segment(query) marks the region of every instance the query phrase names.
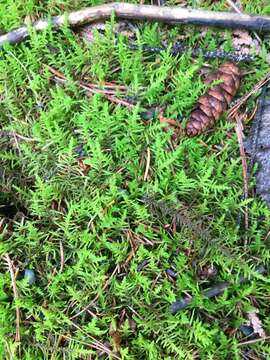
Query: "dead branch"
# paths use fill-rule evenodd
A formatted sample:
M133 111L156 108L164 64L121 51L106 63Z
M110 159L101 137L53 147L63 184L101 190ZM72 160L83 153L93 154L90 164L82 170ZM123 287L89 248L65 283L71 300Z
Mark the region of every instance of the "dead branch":
M232 286L232 282L226 281L227 282L220 283L215 285L207 290L203 291L202 294L203 297L210 299L221 294L228 288ZM190 296L189 298L182 298L180 299L175 301L171 306L171 313L174 314L188 307L194 301L194 297ZM237 283L239 284L243 284L247 283L252 279L241 276ZM262 264L257 268L256 272L259 274L265 274L266 270L264 266Z
M248 180L248 173L247 158L245 153L244 144L244 139L243 126L242 121L240 117L236 115L235 131L237 136L239 147L242 164L243 183L244 195L244 199L247 200L248 198L249 189ZM247 232L249 224L249 222L248 207L249 206L245 205L245 229Z
M53 29L58 29L65 24L75 27L88 23L109 18L114 14L117 18L139 20L156 21L173 24L188 24L229 28L240 28L252 31L265 32L270 32L270 16L264 16L249 15L227 12L218 12L189 9L178 7L164 7L149 5L138 5L126 3L119 3L118 2L87 8L65 15L52 17L51 20L46 19L38 21L32 24L32 29L36 31L43 31L51 25ZM1 36L0 37L0 48L4 43L17 44L29 37L29 26L26 25Z

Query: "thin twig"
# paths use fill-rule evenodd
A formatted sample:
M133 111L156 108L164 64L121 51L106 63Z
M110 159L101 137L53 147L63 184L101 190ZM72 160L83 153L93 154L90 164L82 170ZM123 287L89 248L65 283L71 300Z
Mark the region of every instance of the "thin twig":
M244 95L229 109L228 116L232 119L235 117L239 109L249 98L251 96L263 87L266 83L270 81L270 72L266 74L266 76L257 83L255 85L251 90Z
M147 147L147 159L145 171L143 180L145 181L147 180L150 167L150 162L151 156L150 149L151 148Z
M234 2L230 0L226 0L227 3L236 13L241 14L243 13L241 11Z
M215 285L207 290L206 290L202 292L202 296L209 299L216 296L221 294L228 288L232 285L232 282L226 281L227 282L220 283ZM186 308L193 302L194 298L195 297L189 296L191 297L178 299L171 306L171 310L172 314L176 314L177 312L182 310ZM238 284L243 284L248 282L252 279L241 276L238 281ZM261 265L257 268L256 272L259 274L264 274L266 271L265 266Z
M15 137L21 139L19 140L23 140L27 142L36 142L39 140L32 138L26 137L17 133L13 132L4 131L0 131L0 138L5 137Z
M13 291L15 303L16 311L16 329L15 340L16 342L20 342L21 338L20 333L20 310L18 304L16 303L19 298L16 284L16 280L13 268L13 264L8 254L5 254L4 257L8 265Z
M128 102L124 100L117 98L114 96L109 95L105 94L104 95L105 97L112 102L118 105L121 105L130 109L134 108L135 106L135 105Z
M241 120L239 116L236 116L236 120L235 129L237 136L242 164L243 181L244 195L244 199L247 200L248 198L248 191L249 193L248 186L248 171L246 154L245 154L243 138L244 138L243 129L243 125ZM245 230L248 230L249 222L248 211L248 207L246 204L245 209Z
M180 42L178 42L172 46L171 50L171 54L174 56L192 51L191 52L192 57L198 57L202 56L206 59L221 59L230 61L237 62L241 61L250 62L254 61L254 57L249 54L244 54L239 51L233 52L227 52L219 48L215 50L210 51L199 47L193 48L186 46ZM142 50L146 52L153 53L160 53L169 49L165 47L153 47L146 45L139 46L135 44L129 44L128 47L133 50Z
M237 346L243 346L256 343L259 342L266 341L270 339L270 336L266 336L268 337L262 338L254 339L243 342L237 344Z

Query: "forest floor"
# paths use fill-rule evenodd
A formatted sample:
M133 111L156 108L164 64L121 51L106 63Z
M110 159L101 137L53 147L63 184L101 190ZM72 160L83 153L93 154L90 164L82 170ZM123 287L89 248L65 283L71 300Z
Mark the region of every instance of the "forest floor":
M0 358L15 359L152 359L270 359L270 349L267 336L270 332L269 279L255 271L261 263L267 268L270 256L269 229L270 212L262 201L254 195L255 178L251 178L249 198L243 201L242 164L234 122L225 114L213 129L197 137L189 138L182 132L172 139L173 128L166 130L158 115L151 117L147 107L163 106L163 116L182 126L205 88L200 76L203 71L217 68L223 61L192 57L190 52L173 57L169 50L154 54L128 49L128 42L153 46L181 41L188 46L214 50L221 46L229 52L237 41L257 54L253 62L240 64L244 76L236 99L252 89L269 71L269 35L261 36L261 43L251 34L212 29L121 21L112 19L103 24L85 29L83 34L66 27L57 32L32 33L29 40L17 46L7 46L1 51L0 66L0 190L1 269L0 286ZM2 34L20 25L27 19L33 20L96 4L95 1L48 0L41 2L33 0L4 0L0 7L0 27ZM172 1L165 4L225 11L231 10L226 1ZM259 92L255 92L239 111L243 114L245 134L249 131ZM243 11L249 13L270 14L266 1L242 0ZM202 291L216 284L228 281L233 284L220 296L209 299L203 298ZM173 315L169 309L174 301L189 294L195 298L188 308ZM247 229L242 222L247 205L249 222ZM250 282L240 283L240 276L252 278ZM79 81L87 87L87 93Z

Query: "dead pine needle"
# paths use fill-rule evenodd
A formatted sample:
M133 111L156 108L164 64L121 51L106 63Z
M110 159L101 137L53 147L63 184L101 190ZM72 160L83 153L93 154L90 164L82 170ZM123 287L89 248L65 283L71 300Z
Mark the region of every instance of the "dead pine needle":
M150 167L150 162L151 158L150 149L151 148L147 147L147 158L145 171L143 180L146 181L147 181L149 171Z
M64 249L62 241L60 240L59 246L60 250L60 266L59 273L61 273L63 271L64 267Z
M19 298L16 283L16 279L13 267L13 264L11 259L9 255L5 253L4 258L4 259L8 265L9 272L10 274L13 291L15 303L18 298ZM20 342L21 338L20 333L20 310L18 305L16 303L16 329L15 340L16 342Z
M255 86L238 100L233 106L229 109L228 116L232 119L236 116L238 111L243 104L255 93L261 89L264 85L270 81L270 72L268 73L267 73L265 77L255 84Z
M77 85L85 91L87 95L96 94L101 94L108 100L112 103L125 107L129 109L134 109L135 105L123 99L119 98L115 96L116 92L115 90L111 88L107 89L102 89L95 84L89 84L79 81L77 81ZM50 79L53 81L57 84L65 85L68 81L64 74L48 65L45 67L55 76Z
M242 121L241 120L239 116L237 114L236 119L235 129L238 141L240 154L242 163L243 182L244 194L244 199L247 200L248 198L248 191L249 193L248 186L248 171L246 154L245 154L243 138L244 138ZM245 209L245 230L248 230L249 224L248 206L246 204Z

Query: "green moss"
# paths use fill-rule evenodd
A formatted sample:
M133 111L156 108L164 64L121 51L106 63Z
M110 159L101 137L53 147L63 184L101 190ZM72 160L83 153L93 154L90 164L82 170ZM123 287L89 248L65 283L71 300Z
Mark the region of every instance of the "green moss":
M150 104L166 105L165 116L181 121L187 120L197 98L205 90L198 74L204 59L193 60L188 53L173 59L169 52L150 56L141 52L128 50L125 37L116 40L115 23L113 19L107 22L106 30L90 44L86 44L69 29L32 35L30 40L16 47L8 47L2 52L0 61L1 131L21 135L0 138L1 176L1 204L14 204L19 211L13 219L2 218L0 254L8 252L20 271L34 269L37 279L31 286L18 275L17 283L21 313L21 347L14 342L15 326L15 306L9 274L4 272L0 280L0 351L2 358L44 359L83 358L96 353L96 342L113 344L110 329L111 324L123 318L121 355L123 359L193 359L197 353L201 359L239 359L243 348L237 346L242 336L238 329L232 337L227 330L244 322L244 311L255 297L260 306L260 314L265 330L269 332L268 280L256 275L255 266L261 262L267 264L270 254L266 239L269 228L269 211L259 199L250 198L250 226L246 235L237 222L239 213L243 213L245 204L242 199L242 168L234 126L224 115L214 132L192 139L182 136L178 147L172 152L168 147L171 134L164 131L156 118L145 123L139 115ZM205 37L201 37L197 28L171 27L159 24L139 24L136 36L140 44L160 45L165 35L172 43L176 37L186 35L186 44L215 49L221 36L225 37L225 49L231 49L231 34L209 29ZM15 28L28 13L39 17L92 4L81 1L56 1L38 2L6 1L0 10L0 23L5 30ZM111 80L129 87L131 96L140 94L140 103L131 110L112 104L99 93L88 98L74 81L83 75L93 84ZM236 280L243 274L255 276L255 281L246 285L236 285L222 296L211 300L201 298L201 289L212 284L198 279L197 271L200 266L210 262L218 268L218 275L212 282ZM242 65L243 70L257 70L245 76L239 94L243 94L265 75L269 67L263 55L251 65ZM174 316L169 313L170 304L186 292L196 295L195 309L188 309ZM51 82L47 64L64 73L68 80L67 86L61 87ZM261 13L260 1L242 1L246 11ZM268 346L261 341L251 347L256 354L269 354ZM175 282L165 275L172 259L178 276ZM150 151L149 181L143 181L148 147ZM212 6L206 2L202 6L210 9L225 10L225 2L214 2ZM139 246L134 257L124 265L130 254L132 240ZM86 172L78 161L78 147L83 149ZM146 265L140 272L137 267L146 260ZM256 93L247 106L253 107ZM265 53L270 46L264 42ZM218 62L214 61L209 65L216 67ZM114 269L122 263L120 272ZM198 7L197 2L188 4ZM249 245L244 249L246 239Z

